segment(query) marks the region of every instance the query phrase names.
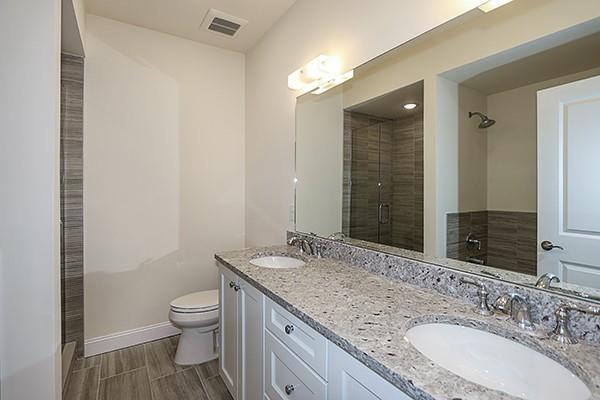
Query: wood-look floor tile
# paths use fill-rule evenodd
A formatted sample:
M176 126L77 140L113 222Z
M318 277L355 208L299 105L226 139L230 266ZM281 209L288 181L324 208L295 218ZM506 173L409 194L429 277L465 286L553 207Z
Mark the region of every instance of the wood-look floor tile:
M77 371L82 369L89 368L97 366L99 367L101 363L101 357L102 356L99 355L95 356L76 359L72 367L72 371Z
M154 400L209 400L207 395L200 379L195 370L191 368L180 372L151 381L151 384Z
M149 374L151 380L181 371L191 367L178 366L174 361L174 358L177 346L177 337L172 337L144 344L144 346Z
M64 400L96 400L97 398L99 381L100 369L99 365L91 368L82 369L72 372L67 386L65 390Z
M140 345L128 348L103 354L101 362L101 378L107 378L119 374L146 366L145 354L143 345Z
M196 366L195 367L199 375L202 379L206 379L219 375L218 364L218 359L216 359Z
M233 400L233 399L225 385L220 376L214 376L216 377L209 378L203 381L205 388L210 400Z
M150 383L146 369L145 367L100 380L98 400L151 400L152 398Z

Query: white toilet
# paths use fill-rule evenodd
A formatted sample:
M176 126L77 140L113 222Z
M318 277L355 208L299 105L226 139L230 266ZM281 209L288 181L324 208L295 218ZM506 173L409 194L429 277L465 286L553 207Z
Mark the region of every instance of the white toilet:
M201 364L218 357L218 337L217 333L218 325L218 290L207 290L209 291L196 292L177 298L170 303L169 319L174 326L182 330L175 358L175 363L181 365Z

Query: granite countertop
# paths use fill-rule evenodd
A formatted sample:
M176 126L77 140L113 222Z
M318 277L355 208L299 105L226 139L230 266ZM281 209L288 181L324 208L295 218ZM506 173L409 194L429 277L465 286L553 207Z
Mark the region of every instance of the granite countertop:
M404 337L409 328L426 322L446 322L490 331L538 350L563 365L585 382L592 393L591 399L600 400L600 346L584 345L562 345L547 338L542 328L532 334L519 331L506 315L498 313L492 316L479 316L472 311L473 304L429 290L379 276L339 260L300 255L296 248L288 246L271 247L218 253L215 258L249 283L407 394L416 399L457 400L490 399L517 399L505 393L489 389L466 380L438 366L417 351ZM304 267L293 269L272 269L253 266L248 260L265 255L287 255L304 259L307 263Z

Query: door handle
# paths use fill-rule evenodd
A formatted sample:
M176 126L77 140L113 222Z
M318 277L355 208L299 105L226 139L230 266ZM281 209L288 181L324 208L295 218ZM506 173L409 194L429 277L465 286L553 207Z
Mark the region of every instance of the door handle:
M541 242L541 248L546 251L550 251L554 249L558 249L563 250L565 249L561 246L557 245L553 245L551 241L546 240Z
M386 203L380 203L379 206L379 210L378 214L379 214L378 218L380 224L385 224L389 223L390 219L390 205ZM384 210L386 211L384 217Z

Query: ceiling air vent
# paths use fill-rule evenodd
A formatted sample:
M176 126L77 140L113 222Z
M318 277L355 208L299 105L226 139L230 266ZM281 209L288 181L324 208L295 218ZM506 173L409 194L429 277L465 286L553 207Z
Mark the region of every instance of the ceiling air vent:
M239 31L249 21L229 15L221 11L214 9L210 9L207 13L202 23L201 28L231 37L235 37Z

